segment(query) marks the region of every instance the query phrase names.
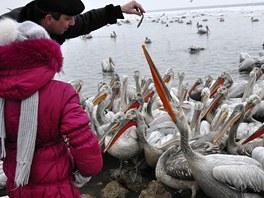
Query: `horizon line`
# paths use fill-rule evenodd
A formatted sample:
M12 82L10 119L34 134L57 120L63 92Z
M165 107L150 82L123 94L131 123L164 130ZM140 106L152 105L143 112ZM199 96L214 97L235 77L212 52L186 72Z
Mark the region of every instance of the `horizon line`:
M244 6L242 7L251 6L257 6L264 5L264 2L258 2L256 3L248 3L236 4L232 4L216 5L200 6L192 7L188 7L172 8L157 9L153 10L147 10L147 12L154 12L169 11L181 10L185 10L204 9L218 8L231 7L239 7Z

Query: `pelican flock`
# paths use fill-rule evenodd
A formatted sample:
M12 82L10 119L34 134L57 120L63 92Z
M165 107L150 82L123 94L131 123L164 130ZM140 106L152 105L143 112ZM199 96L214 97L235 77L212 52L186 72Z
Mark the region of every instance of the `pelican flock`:
M99 139L103 154L107 153L121 162L120 166L115 173L115 177L120 177L125 171L127 165L131 165L130 174L131 181L138 182L141 178L140 165L143 161L146 166L154 170L155 179L175 191L189 190L192 198L196 197L197 193L201 190L209 197L264 197L263 192L264 185L263 164L258 161L264 154L262 149L263 145L264 99L263 79L262 75L264 71L264 52L257 55L242 52L239 56L237 72L247 74L243 80L234 80L230 74L223 72L215 78L209 75L199 76L190 83L185 80L185 72L177 73L176 68L168 68L161 76L156 69L150 66L150 76L142 76L139 71L135 71L132 79L126 75L120 76L115 72L115 64L111 57L101 61L102 73L114 73L110 82L98 82L98 95L90 97L84 97L82 92L83 82L77 82L70 81L79 95L82 106L87 112L91 120L91 127ZM184 17L178 17L170 20L165 13L150 22L159 23L169 28L169 23L177 22L189 25L199 35L213 35L213 26L211 34L206 18L199 23L193 18L188 20ZM196 45L191 45L188 49L189 53L197 56L206 48ZM143 51L147 61L147 65L154 65L144 46ZM147 36L143 42L150 47L151 40ZM113 30L109 36L116 39L117 35ZM124 25L132 22L122 20L120 24ZM223 23L224 19L222 16L217 19ZM257 21L256 17L251 19L252 23ZM161 90L165 91L160 95ZM196 23L196 28L192 25Z
M98 95L89 98L83 97L81 91L84 81L69 81L74 87L84 108L92 120L91 125L101 144L103 153L107 153L120 161L120 167L113 172L112 176L117 179L128 171L132 182L142 182L142 165L154 170L155 179L174 191L189 190L192 198L194 198L200 190L209 197L238 197L264 197L264 166L263 162L264 150L264 141L263 136L264 132L263 117L261 112L264 96L262 89L263 85L262 75L264 66L259 67L255 65L244 81L240 82L233 80L230 74L223 72L214 80L210 75L199 77L192 85L185 81L183 72L176 75L173 68L167 68L163 76L159 73L143 44L143 51L150 69L151 77L141 76L140 71L135 71L132 80L126 75L120 77L116 72L110 82L99 82L98 87ZM240 57L242 62L251 57L244 52ZM178 84L174 82L177 78Z

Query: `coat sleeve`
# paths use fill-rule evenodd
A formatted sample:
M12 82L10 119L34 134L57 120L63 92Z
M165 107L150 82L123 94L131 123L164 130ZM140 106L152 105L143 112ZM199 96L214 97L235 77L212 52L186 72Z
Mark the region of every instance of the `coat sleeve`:
M90 120L87 113L83 109L80 104L80 100L78 95L70 84L65 90L64 98L65 102L61 119L60 129L62 135L66 135L69 140L70 151L72 155L75 164L76 164L77 168L82 175L87 177L92 176L97 174L101 171L103 163L100 146L98 142L97 136L92 131L89 124Z
M63 35L65 39L67 39L77 37L81 35L87 34L104 26L108 24L113 24L117 22L117 19L123 19L124 17L122 13L121 8L120 6L114 6L111 4L109 5L108 5L103 8L95 9L88 11L83 14L77 15L75 18L75 25L70 27Z

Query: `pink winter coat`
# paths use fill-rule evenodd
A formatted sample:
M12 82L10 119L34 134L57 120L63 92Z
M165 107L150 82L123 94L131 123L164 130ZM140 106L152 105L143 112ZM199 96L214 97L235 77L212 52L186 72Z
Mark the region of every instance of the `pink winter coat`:
M97 138L91 130L89 124L90 121L87 114L80 105L79 97L71 85L64 82L53 80L55 73L60 71L62 66L62 58L60 47L55 41L47 39L33 39L20 42L15 42L5 46L0 46L0 97L5 99L6 148L6 157L4 160L4 171L8 178L6 188L10 197L40 198L80 198L79 189L74 186L74 180L73 173L76 169L84 176L93 176L100 172L102 167L102 159L100 147ZM21 100L26 98L33 94L39 89L38 126L35 151L31 168L29 183L22 187L17 188L14 184L16 161L17 138ZM64 137L69 138L70 153L64 141Z

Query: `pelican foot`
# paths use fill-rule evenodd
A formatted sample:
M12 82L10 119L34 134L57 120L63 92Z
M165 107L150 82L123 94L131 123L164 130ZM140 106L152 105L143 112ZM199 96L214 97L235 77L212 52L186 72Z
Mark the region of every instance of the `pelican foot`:
M111 177L115 178L117 180L120 176L124 175L127 171L128 170L122 169L123 170L117 169L113 170L112 169Z
M140 182L140 184L143 180L143 178L141 174L136 171L132 170L130 170L129 173L131 179L133 183L136 181Z

